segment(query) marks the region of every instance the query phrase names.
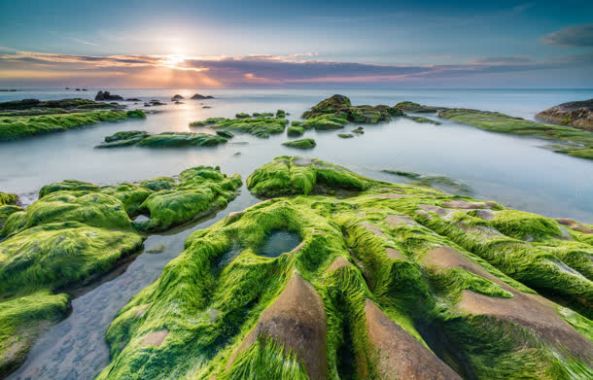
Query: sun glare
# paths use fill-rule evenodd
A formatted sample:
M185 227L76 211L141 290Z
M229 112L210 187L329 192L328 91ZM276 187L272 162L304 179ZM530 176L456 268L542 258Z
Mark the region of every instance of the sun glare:
M172 67L176 67L180 65L184 62L186 58L184 56L180 55L168 55L165 59L165 64L168 66Z

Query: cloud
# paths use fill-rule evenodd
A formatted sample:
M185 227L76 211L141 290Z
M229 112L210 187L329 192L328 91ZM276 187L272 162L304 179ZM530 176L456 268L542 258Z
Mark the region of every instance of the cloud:
M585 25L575 26L562 29L558 31L549 34L543 37L543 42L550 45L554 45L570 47L593 47L593 24L587 24Z
M87 86L173 87L178 86L232 87L332 83L398 83L439 78L461 78L469 76L539 70L567 64L567 62L547 63L536 62L524 57L499 57L481 58L467 63L454 65L383 65L349 62L318 61L312 53L293 55L256 55L232 57L227 56L213 57L188 57L184 58L152 55L128 55L94 56L18 51L0 55L0 80L16 85L31 83L54 83L62 85L69 77L78 84L82 81Z

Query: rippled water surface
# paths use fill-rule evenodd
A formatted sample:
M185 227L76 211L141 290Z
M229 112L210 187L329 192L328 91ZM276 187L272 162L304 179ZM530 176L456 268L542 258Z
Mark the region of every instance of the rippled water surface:
M147 119L104 124L56 134L0 144L0 191L17 192L29 200L44 184L69 178L106 184L144 179L161 175L174 175L187 168L198 165L219 165L224 172L241 174L244 178L256 168L278 155L295 154L332 161L372 177L392 181L398 178L380 171L386 169L412 171L428 175L446 175L472 187L477 197L493 199L513 207L554 216L572 217L593 223L593 162L557 154L543 148L545 141L494 134L448 122L437 126L400 119L374 126L366 126L364 135L349 139L338 139L338 131L322 132L309 131L307 135L316 139L317 147L310 151L295 151L280 144L288 139L284 134L264 139L239 134L227 144L211 148L154 149L132 147L113 149L93 149L104 137L117 131L139 129L151 132L200 130L188 128L189 122L213 116L232 116L238 112L261 112L285 109L294 119L310 106L336 92L350 96L354 104L392 104L406 99L432 105L459 106L498 111L531 119L540 110L565 101L593 98L593 91L446 90L374 91L350 90L271 90L267 91L226 90L209 92L217 99L202 101L186 100L185 104L154 107L159 113L149 115ZM72 314L41 337L31 352L27 361L11 378L52 379L89 379L94 377L108 362L108 351L103 339L106 329L116 313L135 294L159 276L164 265L182 251L184 239L194 230L208 225L230 212L241 210L257 201L243 188L241 195L213 219L162 235L152 235L146 242L146 251L163 244L164 252L156 254L141 253L124 271L74 299ZM0 101L22 98L55 99L78 96L92 96L94 92L83 93L42 91L32 92L0 93ZM126 97L157 98L168 101L173 94L191 95L193 91L164 91L112 90ZM298 238L278 236L282 252L298 243Z

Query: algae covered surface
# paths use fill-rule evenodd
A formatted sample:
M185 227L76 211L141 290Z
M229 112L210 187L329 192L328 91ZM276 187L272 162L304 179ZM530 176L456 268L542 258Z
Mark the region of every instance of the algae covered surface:
M114 122L129 119L142 119L146 117L144 112L140 110L124 110L122 106L116 104L97 102L86 99L66 99L50 101L41 101L34 99L19 100L0 103L0 141L8 141L43 134L63 131L101 122Z
M383 378L453 379L460 378L501 379L587 379L593 377L593 260L593 227L570 220L557 220L504 207L498 203L445 194L432 188L377 182L328 162L283 156L257 169L247 180L247 187L259 197L269 198L206 229L196 231L187 239L184 252L166 266L160 278L136 296L121 310L106 334L113 360L98 378L294 379ZM301 242L287 241L283 253L266 255L270 239L297 235Z
M127 146L134 146L156 148L179 147L199 147L214 146L226 143L228 138L216 134L181 132L165 132L157 134L150 134L145 131L120 131L112 135L105 137L104 142L98 145L97 148L113 148Z
M4 375L23 361L35 338L44 327L64 317L69 307L69 297L64 291L85 284L114 268L121 259L140 250L146 232L166 230L174 226L194 220L222 208L236 196L242 180L237 176L225 176L218 168L196 167L184 171L177 177L162 177L137 183L126 183L110 186L100 186L81 181L67 180L45 186L39 191L39 199L26 208L14 210L1 223L0 240L0 375ZM17 203L13 198L1 193L3 202ZM136 222L132 219L139 215L146 215L145 221Z
M450 108L426 106L411 102L400 102L394 107L403 111L415 113L437 113L438 117L492 132L539 138L554 142L549 147L556 152L565 154L575 157L587 159L593 159L593 132L568 126L547 124L507 115L503 113L460 108ZM411 118L418 122L439 123L434 120L422 117L412 116Z
M263 138L267 138L271 135L284 133L288 122L285 111L279 110L275 113L255 113L251 114L243 113L237 113L235 119L215 117L200 121L191 122L189 127L208 127L219 130L234 132L239 132L251 134L257 137Z

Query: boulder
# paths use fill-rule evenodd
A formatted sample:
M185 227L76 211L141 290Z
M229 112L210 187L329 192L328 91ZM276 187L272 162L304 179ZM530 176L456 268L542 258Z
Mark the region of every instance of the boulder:
M112 94L108 91L98 91L98 92L95 97L96 102L97 101L120 101L124 100L123 96ZM77 91L81 91L78 88Z

